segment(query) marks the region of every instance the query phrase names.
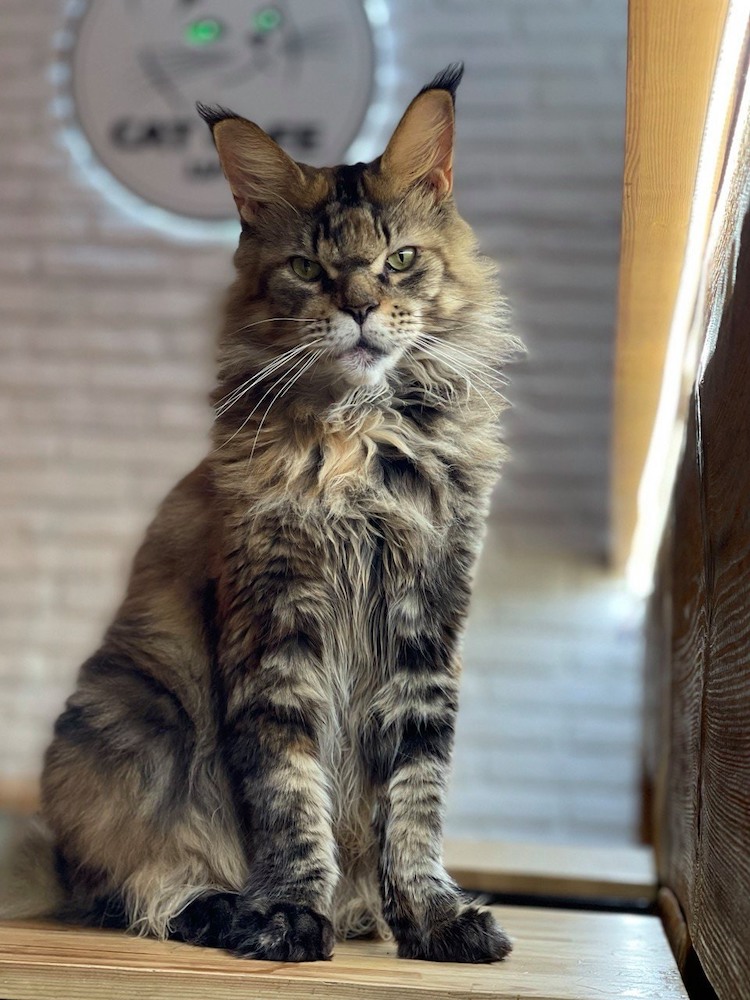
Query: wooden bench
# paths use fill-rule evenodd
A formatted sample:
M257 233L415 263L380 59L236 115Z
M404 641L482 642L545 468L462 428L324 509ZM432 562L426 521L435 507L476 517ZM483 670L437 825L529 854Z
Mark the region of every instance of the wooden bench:
M516 943L514 953L502 963L485 966L448 965L397 959L393 944L367 941L339 943L331 963L277 964L236 959L218 951L136 938L121 933L24 922L0 924L0 997L4 1000L123 1000L150 996L162 1000L217 1000L314 997L364 1000L400 996L440 1000L491 997L495 1000L633 1000L683 1000L688 997L657 917L499 906L495 913Z

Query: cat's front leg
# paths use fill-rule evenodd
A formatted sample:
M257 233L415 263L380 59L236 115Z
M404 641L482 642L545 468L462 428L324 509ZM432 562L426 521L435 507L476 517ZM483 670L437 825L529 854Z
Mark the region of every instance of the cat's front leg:
M249 957L281 961L306 961L330 958L333 947L333 929L329 919L335 887L339 877L327 779L320 762L320 735L326 700L318 682L322 651L320 612L321 600L314 579L307 576L303 559L277 541L271 547L266 567L248 567L252 574L252 613L248 613L248 591L237 588L224 621L220 656L226 703L222 743L247 843L250 869L246 892L235 913L228 948Z
M511 951L511 943L489 912L468 902L443 867L442 851L444 804L452 750L457 706L459 665L457 656L456 599L466 587L458 587L442 606L454 611L441 621L441 602L427 601L417 613L418 596L411 595L409 621L396 637L395 672L380 693L371 732L367 735L363 749L379 791L378 831L380 846L380 879L384 915L398 943L398 956L438 961L476 963L500 960Z

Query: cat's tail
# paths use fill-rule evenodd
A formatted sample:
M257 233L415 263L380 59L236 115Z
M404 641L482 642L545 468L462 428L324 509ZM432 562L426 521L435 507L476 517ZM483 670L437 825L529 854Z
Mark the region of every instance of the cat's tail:
M28 919L53 915L60 910L64 900L64 892L56 869L54 841L52 834L39 817L28 819L12 821L10 835L0 846L0 919Z

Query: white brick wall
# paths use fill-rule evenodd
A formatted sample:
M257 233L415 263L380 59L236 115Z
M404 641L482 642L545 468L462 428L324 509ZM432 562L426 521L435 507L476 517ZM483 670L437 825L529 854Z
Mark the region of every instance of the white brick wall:
M210 416L205 397L211 381L212 341L220 295L231 274L230 248L177 243L122 216L83 181L59 140L49 108L53 92L47 71L62 12L58 0L2 0L0 47L0 560L0 776L33 775L49 728L82 658L92 649L119 595L128 560L159 497L204 453ZM512 395L517 405L507 424L515 456L497 498L497 511L507 534L585 553L602 553L605 535L611 350L618 235L624 83L625 0L390 0L398 65L402 68L398 103L405 103L434 72L453 59L465 58L468 70L459 95L458 201L490 252L500 260L517 322L531 349L529 360L517 369ZM490 757L479 761L476 796L493 775Z

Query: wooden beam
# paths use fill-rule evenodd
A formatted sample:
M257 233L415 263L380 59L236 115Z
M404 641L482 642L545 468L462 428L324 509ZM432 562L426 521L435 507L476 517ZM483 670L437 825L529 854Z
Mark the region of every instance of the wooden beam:
M625 158L616 361L612 482L612 557L616 567L622 568L629 554L637 516L637 494L659 399L666 348L683 262L704 125L729 0L629 0L629 22Z

